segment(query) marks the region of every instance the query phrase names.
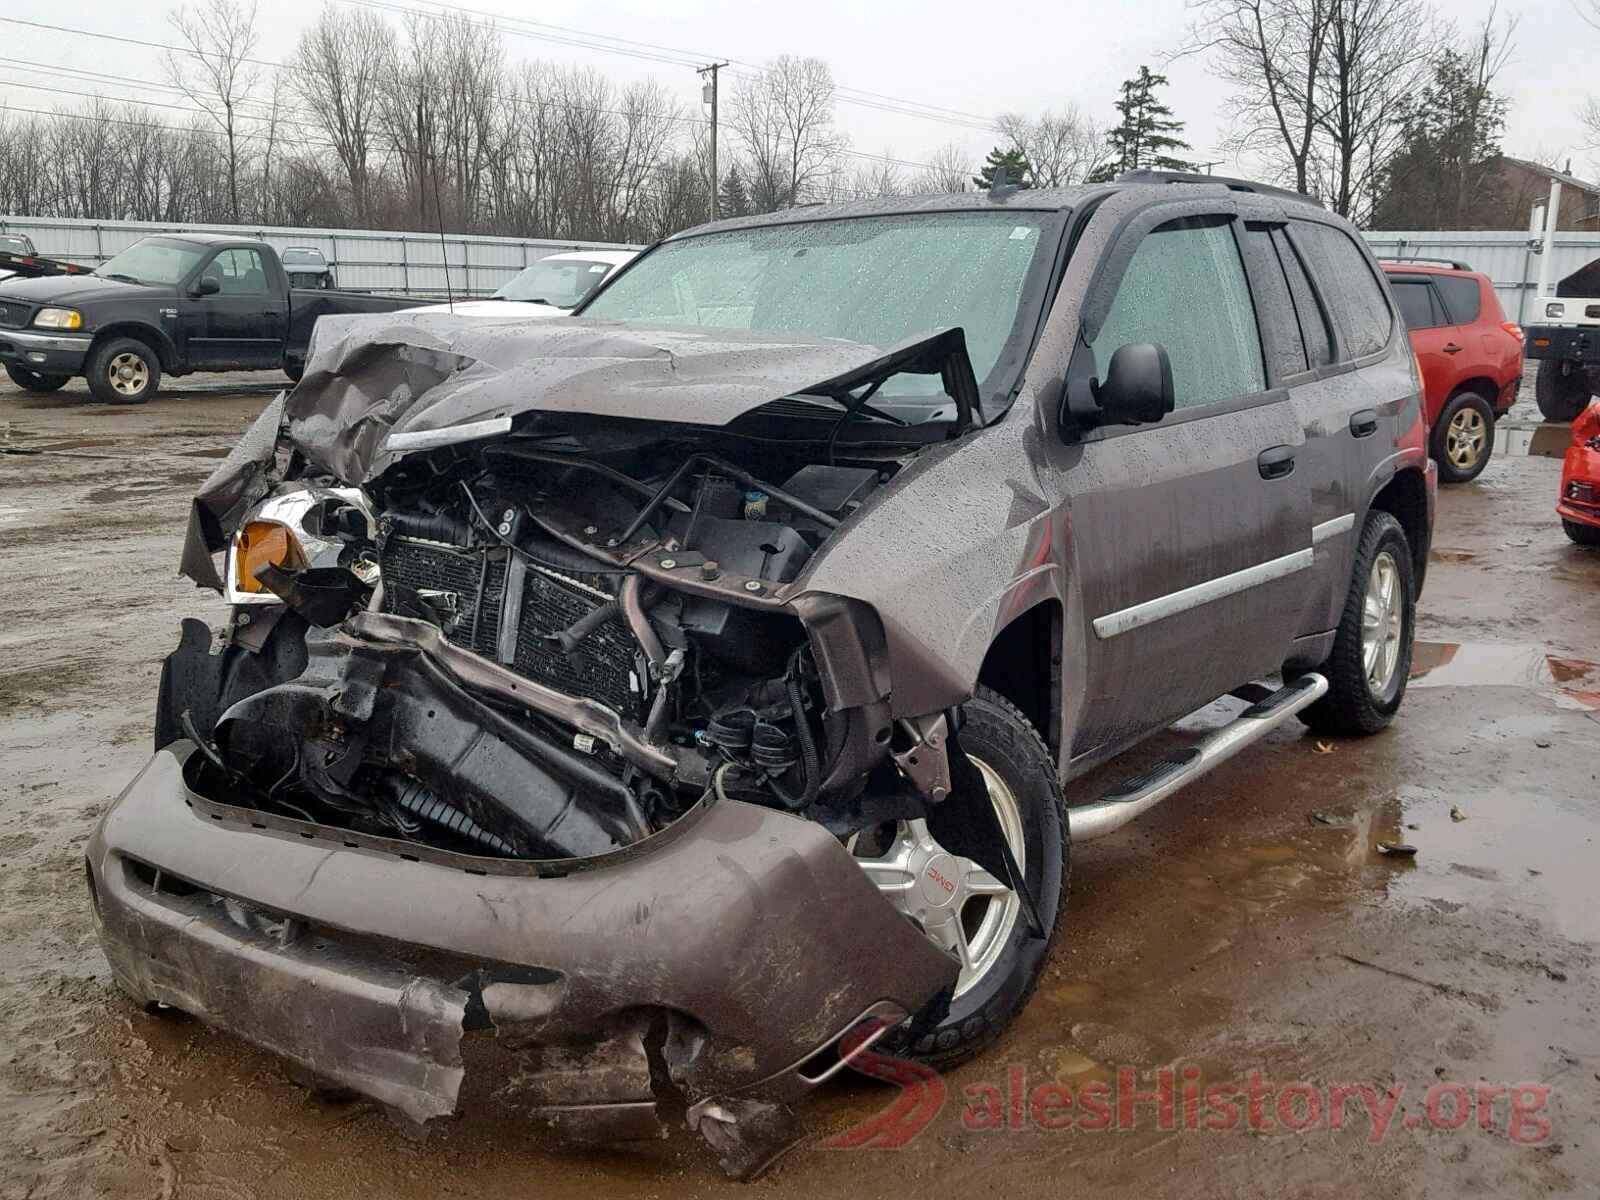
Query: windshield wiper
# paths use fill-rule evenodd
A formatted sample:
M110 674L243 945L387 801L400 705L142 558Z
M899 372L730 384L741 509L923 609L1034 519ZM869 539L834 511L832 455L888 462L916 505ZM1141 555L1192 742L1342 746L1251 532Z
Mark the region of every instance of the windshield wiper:
M873 406L868 403L881 387L886 380L880 379L870 384L859 396L850 393L836 394L821 392L803 392L795 394L801 398L833 401L845 409L845 417L865 414L900 427L907 427L910 422Z
M128 275L120 273L109 273L101 277L132 283L131 284L144 286L144 281Z

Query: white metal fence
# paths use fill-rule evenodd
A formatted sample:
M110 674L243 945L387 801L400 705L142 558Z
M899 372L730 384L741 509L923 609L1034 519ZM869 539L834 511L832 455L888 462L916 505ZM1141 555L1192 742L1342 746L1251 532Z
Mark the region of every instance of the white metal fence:
M27 235L41 255L96 266L144 237L162 233L211 232L258 238L280 251L290 246L315 247L334 265L338 287L349 290L444 297L447 268L450 289L457 295L488 295L527 266L548 255L568 250L637 248L624 244L446 234L442 243L438 233L279 228L0 216L0 232Z
M1520 322L1534 318L1531 305L1540 270L1540 258L1527 232L1433 231L1368 231L1363 235L1379 258L1407 259L1426 258L1460 261L1493 279L1507 317ZM1555 282L1600 256L1600 233L1561 232L1556 235L1551 280Z
M290 246L316 247L334 264L339 287L351 290L444 296L446 260L450 287L456 295L488 295L528 265L554 252L583 249L634 249L621 244L447 234L442 245L438 233L278 228L0 216L0 231L29 235L40 254L96 266L141 238L159 233L218 232L260 238L280 251ZM1493 279L1508 317L1520 321L1530 317L1528 306L1538 278L1540 261L1525 231L1369 231L1364 235L1379 257L1400 259L1429 258L1462 261ZM1558 233L1551 279L1557 280L1600 256L1600 233Z

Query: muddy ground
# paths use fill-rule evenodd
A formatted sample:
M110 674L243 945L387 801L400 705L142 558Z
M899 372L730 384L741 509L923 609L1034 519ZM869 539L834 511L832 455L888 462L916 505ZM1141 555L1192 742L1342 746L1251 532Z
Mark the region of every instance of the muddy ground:
M1067 936L1030 1008L998 1047L951 1077L941 1114L907 1148L841 1150L805 1143L755 1185L727 1184L690 1137L602 1152L565 1150L488 1112L474 1112L412 1143L368 1105L317 1099L289 1082L271 1058L185 1018L144 1015L115 994L93 936L83 885L82 848L97 817L147 755L159 662L185 613L220 618L219 604L174 574L188 495L278 384L186 379L142 409L100 407L77 385L54 397L26 397L0 383L0 448L0 477L0 1196L291 1197L502 1195L881 1197L929 1187L943 1194L1034 1195L1088 1189L1169 1195L1592 1195L1600 1178L1599 806L1600 556L1569 546L1552 511L1559 462L1525 453L1498 457L1478 483L1444 491L1422 613L1416 677L1401 720L1372 740L1324 742L1285 728L1123 833L1075 854ZM1303 1133L1276 1128L1199 1130L1165 1129L1148 1103L1126 1131L973 1130L964 1115L985 1085L1113 1082L1124 1065L1147 1091L1164 1065L1243 1088L1254 1070L1273 1083L1401 1085L1400 1105L1382 1140L1359 1102L1336 1130L1325 1113ZM834 1084L805 1114L814 1134L835 1134L872 1115L896 1093L861 1079ZM1456 1095L1423 1098L1438 1083L1547 1086L1543 1110L1514 1127L1505 1093L1450 1131ZM1414 861L1380 856L1374 843L1405 840L1419 848Z

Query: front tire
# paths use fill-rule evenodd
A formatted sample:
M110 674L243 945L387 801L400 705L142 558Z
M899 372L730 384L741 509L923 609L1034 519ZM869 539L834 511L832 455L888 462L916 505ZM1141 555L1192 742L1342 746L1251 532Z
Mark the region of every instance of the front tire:
M1563 518L1562 523L1564 531L1571 541L1578 545L1589 547L1600 547L1600 526L1596 526Z
M86 377L91 391L98 400L109 404L143 404L157 392L161 378L161 367L155 351L144 342L131 338L111 338L95 347L90 353L86 370Z
M1332 652L1320 669L1329 681L1329 692L1299 714L1303 722L1317 732L1345 735L1369 735L1386 727L1403 702L1411 663L1415 621L1415 591L1411 550L1402 527L1392 514L1376 509L1369 514L1358 545L1351 582Z
M1070 838L1062 793L1051 754L1035 728L1014 705L994 691L982 687L964 708L965 722L960 731L961 746L983 775L1002 827L1023 870L1046 936L1034 938L1020 901L1007 887L995 891L996 880L967 859L947 854L936 843L901 858L910 865L902 881L916 887L931 870L956 883L955 906L961 917L961 936L969 945L975 969L963 968L943 1016L930 1026L933 1013L923 1013L884 1035L880 1045L888 1053L917 1059L944 1070L974 1057L997 1038L1028 1002L1063 925L1070 863ZM886 858L862 863L892 902L901 907L888 872L875 869ZM908 827L921 822L901 822L897 837L904 838ZM929 937L944 942L930 926ZM950 875L957 863L963 876Z
M1590 387L1586 370L1579 365L1564 373L1561 364L1550 359L1539 363L1535 387L1536 402L1546 421L1571 422L1589 405Z
M1446 404L1432 430L1432 456L1438 465L1440 482L1451 484L1468 482L1480 475L1492 457L1495 417L1489 402L1477 392L1464 391L1451 398Z
M46 394L55 392L64 386L70 379L69 375L42 374L22 367L7 365L5 370L12 383L25 392L36 394Z

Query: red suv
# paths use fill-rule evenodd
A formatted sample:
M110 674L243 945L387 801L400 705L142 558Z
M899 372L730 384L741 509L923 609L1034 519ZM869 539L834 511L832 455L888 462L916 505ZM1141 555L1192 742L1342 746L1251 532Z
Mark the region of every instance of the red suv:
M1518 324L1506 320L1490 279L1460 263L1407 260L1382 263L1407 327L1425 385L1425 410L1431 430L1430 453L1438 465L1442 483L1461 483L1477 477L1488 462L1493 448L1494 421L1514 404L1522 374L1524 336Z

